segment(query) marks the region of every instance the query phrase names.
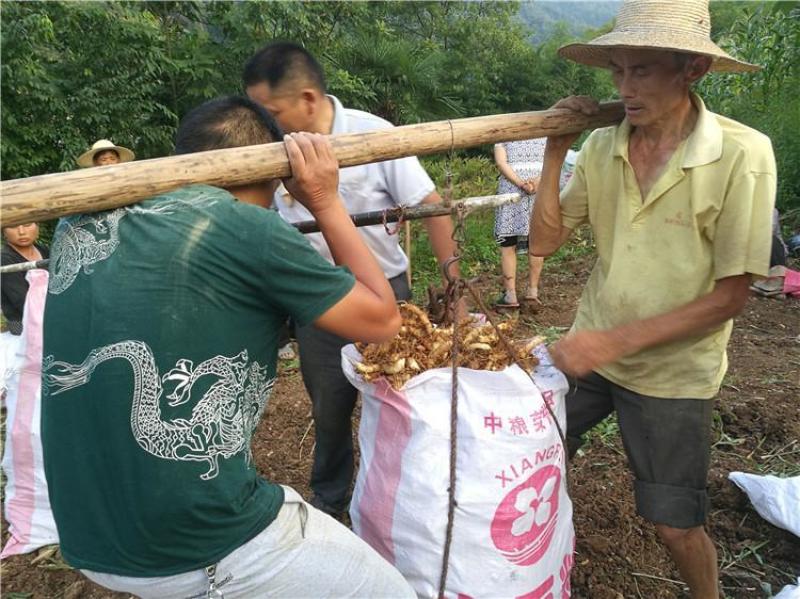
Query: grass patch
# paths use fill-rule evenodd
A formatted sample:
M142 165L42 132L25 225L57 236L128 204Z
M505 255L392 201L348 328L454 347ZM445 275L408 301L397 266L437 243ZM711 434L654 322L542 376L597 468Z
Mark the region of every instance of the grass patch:
M500 256L493 234L494 220L493 210L470 214L465 223L464 242L462 248L462 258L459 264L463 277L471 278L485 272L499 272ZM443 283L440 269L431 248L426 229L421 221L414 221L411 225L411 242L412 288L414 300L420 302L426 298L426 292L429 285L441 286Z
M752 459L754 471L760 474L770 474L781 477L789 477L800 476L800 442L793 440L787 444L770 451L761 450L760 452L757 447L748 457Z
M465 157L457 155L449 161L445 157L423 158L422 163L436 184L440 194L445 195L447 170L451 170L452 199L458 199L495 194L497 186L497 170L492 160L485 157ZM494 237L494 209L470 214L466 219L460 267L463 277L472 278L484 273L493 273L497 275L497 287L500 291L500 252ZM413 221L410 226L411 234L412 290L414 302L423 303L427 300L427 289L429 285L441 286L443 282L440 269L432 252L426 230L422 221ZM588 226L577 229L570 241L545 260L544 268L546 272L558 270L564 263L594 253L594 241L590 230ZM528 256L518 256L517 273L526 273L528 268Z
M616 413L612 413L589 431L584 436L588 443L596 439L605 447L620 455L624 455L624 451L620 449L618 441L619 439L619 426ZM591 449L585 446L578 450L578 455L581 456L591 453ZM567 401L570 401L568 396ZM596 466L602 464L595 464Z
M533 331L535 336L541 336L545 338L545 342L548 346L561 338L571 327L553 326L542 326L537 324L533 317L523 317L521 321L522 323Z
M587 439L598 439L602 445L617 450L616 441L619 436L619 426L616 413L613 413L600 422L587 433Z
M718 411L714 411L712 418L712 434L716 435L716 439L712 444L712 449L720 451L724 451L727 449L734 448L746 442L745 439L733 437L726 432L724 427L724 423L720 414Z

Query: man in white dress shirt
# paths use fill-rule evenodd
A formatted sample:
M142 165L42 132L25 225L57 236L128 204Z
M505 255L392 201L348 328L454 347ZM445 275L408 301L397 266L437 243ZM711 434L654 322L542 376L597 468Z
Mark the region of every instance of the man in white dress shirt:
M337 517L347 510L354 467L353 460L351 417L357 394L342 372L340 350L349 341L311 326L296 329L302 376L312 402L316 434L316 442L311 480L312 504ZM336 97L327 94L323 71L313 56L301 46L287 42L278 42L263 47L245 65L243 77L247 95L267 109L286 132L303 131L326 134L356 133L391 128L392 124L381 118L362 111L345 108ZM350 214L395 207L439 203L441 199L432 181L415 156L340 169L339 192ZM409 263L395 235L390 235L382 224L359 228L360 233L378 261L399 300L409 300L411 295L406 274ZM434 253L440 265L453 255L452 224L449 216L426 218L425 224ZM287 221L296 222L313 218L307 210L284 193L277 193L274 204ZM321 255L332 261L330 250L320 234L310 234L308 239Z

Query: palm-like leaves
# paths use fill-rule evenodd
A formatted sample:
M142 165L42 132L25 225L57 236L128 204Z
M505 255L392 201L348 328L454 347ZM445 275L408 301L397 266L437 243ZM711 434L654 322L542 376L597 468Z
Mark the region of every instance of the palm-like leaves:
M460 114L460 105L455 99L445 94L438 85L445 56L441 50L429 49L405 39L385 34L366 33L352 37L336 58L331 60L336 66L347 71L357 78L375 94L371 111L394 123L406 123L452 116ZM359 105L358 98L354 98L350 105Z

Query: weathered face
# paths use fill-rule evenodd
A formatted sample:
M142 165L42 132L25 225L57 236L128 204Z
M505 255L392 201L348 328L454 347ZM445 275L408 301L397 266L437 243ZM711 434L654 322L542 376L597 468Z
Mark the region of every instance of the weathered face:
M290 84L286 84L277 88L271 88L268 83L262 82L245 88L249 98L263 106L275 119L284 131L288 133L314 130L314 107L302 92L302 90Z
M118 164L120 161L118 153L114 150L106 150L96 153L93 158L93 162L95 166L101 166L114 164Z
M29 223L11 227L3 228L3 233L8 242L13 246L20 248L31 247L38 237L39 231L37 223Z
M613 81L625 106L626 115L633 126L646 126L655 124L670 116L688 96L689 84L694 80L686 74L690 67L678 62L673 51L618 49L611 52L611 71Z

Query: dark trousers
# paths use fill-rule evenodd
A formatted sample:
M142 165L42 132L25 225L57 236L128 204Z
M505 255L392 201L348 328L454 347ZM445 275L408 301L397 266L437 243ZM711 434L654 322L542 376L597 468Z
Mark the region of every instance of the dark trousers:
M568 448L571 458L583 442L581 436L613 412L617 414L620 433L629 465L635 476L634 492L638 514L650 522L685 529L703 525L708 512L707 477L710 459L713 400L707 399L657 398L639 394L618 385L593 372L584 378L570 380L570 392L566 399Z
M337 514L347 510L350 498L350 489L354 468L352 433L352 413L357 397L357 390L348 382L341 368L341 348L351 341L309 325L296 328L302 378L312 403L316 441L311 478L311 488L314 494L313 505L327 512ZM411 295L405 273L389 280L398 301L410 299Z

